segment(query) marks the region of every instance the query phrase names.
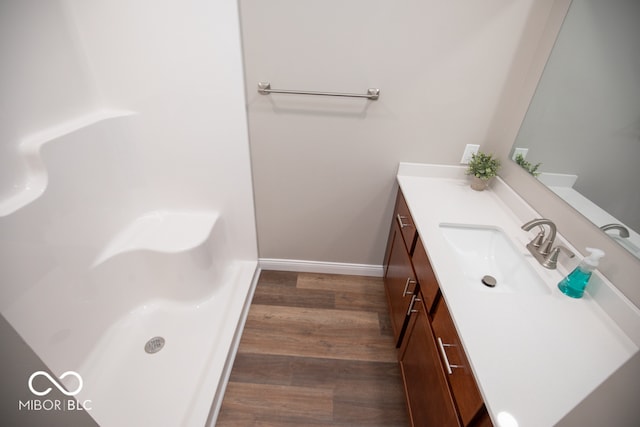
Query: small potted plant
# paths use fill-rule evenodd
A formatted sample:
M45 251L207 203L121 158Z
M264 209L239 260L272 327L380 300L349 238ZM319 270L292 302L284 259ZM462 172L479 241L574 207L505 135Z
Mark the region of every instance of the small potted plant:
M471 188L478 191L481 191L488 187L490 180L497 175L498 170L500 167L500 163L499 159L495 158L490 154L488 155L479 151L475 154L472 154L472 157L467 169L466 174L472 176Z
M541 172L538 172L539 167L543 164L542 163L538 163L535 165L525 160L522 154L517 154L516 158L515 159L516 163L522 167L524 169L530 174L535 177L539 176Z

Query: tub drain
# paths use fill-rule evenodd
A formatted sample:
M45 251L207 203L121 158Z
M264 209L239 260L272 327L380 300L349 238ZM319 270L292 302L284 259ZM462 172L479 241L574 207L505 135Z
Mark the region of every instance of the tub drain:
M157 336L152 338L147 341L144 348L146 353L153 354L158 352L163 348L165 344L165 340L163 337Z

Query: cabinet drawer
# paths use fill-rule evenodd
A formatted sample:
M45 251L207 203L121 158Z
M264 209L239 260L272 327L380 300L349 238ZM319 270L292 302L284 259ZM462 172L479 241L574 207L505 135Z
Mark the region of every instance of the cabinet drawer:
M459 414L464 426L469 425L476 415L481 414L484 409L483 400L476 383L449 312L444 299L440 298L433 315L432 326L435 338L439 348L440 355L452 392Z
M429 260L420 238L418 238L416 242L414 252L412 258L415 274L424 298L424 303L428 312L430 313L432 309L439 292L439 286L433 271Z
M394 220L399 227L408 253L411 254L413 250L417 235L417 232L407 204L400 190L398 190L395 212L394 213Z

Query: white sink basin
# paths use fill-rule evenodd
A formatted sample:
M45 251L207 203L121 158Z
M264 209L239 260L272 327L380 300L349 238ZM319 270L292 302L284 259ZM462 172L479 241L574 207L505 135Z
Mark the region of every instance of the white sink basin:
M473 290L495 293L541 294L550 294L550 290L526 259L523 254L499 227L441 223L440 230L456 256L459 268L465 279L463 285ZM483 279L486 275L495 278L495 287L490 287L484 284Z

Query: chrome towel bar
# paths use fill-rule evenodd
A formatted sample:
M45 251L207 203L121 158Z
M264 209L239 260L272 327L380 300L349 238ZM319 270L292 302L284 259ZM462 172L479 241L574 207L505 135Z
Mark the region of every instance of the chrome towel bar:
M258 82L258 92L263 95L267 95L272 93L293 94L311 95L330 96L345 97L366 98L370 100L375 100L379 99L380 89L376 88L369 88L366 94L339 93L333 92L304 91L290 90L272 89L270 82Z

